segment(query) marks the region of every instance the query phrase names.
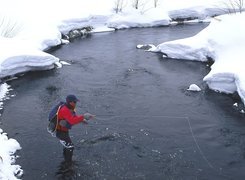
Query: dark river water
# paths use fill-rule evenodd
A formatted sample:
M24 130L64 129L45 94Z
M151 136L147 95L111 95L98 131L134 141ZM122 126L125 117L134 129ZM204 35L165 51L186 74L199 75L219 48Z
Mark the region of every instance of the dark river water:
M165 59L158 54L146 52L135 47L139 44L149 43L158 44L165 41L193 36L207 26L206 24L197 24L195 25L182 25L169 27L122 30L114 32L94 34L88 37L75 40L71 43L51 52L54 55L72 64L59 69L28 73L16 80L8 82L13 89L10 93L16 96L5 102L1 120L1 125L11 138L15 138L21 145L22 149L17 153L20 157L16 163L22 166L24 173L23 180L44 179L91 179L100 180L104 179L113 180L120 179L145 180L157 180L228 179L245 179L245 125L244 116L232 105L237 101L230 96L214 92L208 89L202 79L211 70L205 63ZM62 100L70 93L76 94L80 100L77 109L78 114L88 111L97 115L97 119L90 121L88 125L81 124L73 127L71 134L75 146L73 167L68 171L62 171L62 148L57 139L51 136L46 130L48 112L53 105ZM202 92L191 92L186 90L192 82L202 87Z

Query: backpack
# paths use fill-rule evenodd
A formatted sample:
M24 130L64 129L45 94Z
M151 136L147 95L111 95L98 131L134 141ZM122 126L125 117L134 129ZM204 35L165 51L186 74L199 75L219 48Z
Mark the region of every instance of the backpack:
M48 124L47 130L51 135L55 137L56 132L58 124L58 113L61 107L62 107L66 104L63 102L61 102L59 103L52 108L49 114L48 119L49 123Z

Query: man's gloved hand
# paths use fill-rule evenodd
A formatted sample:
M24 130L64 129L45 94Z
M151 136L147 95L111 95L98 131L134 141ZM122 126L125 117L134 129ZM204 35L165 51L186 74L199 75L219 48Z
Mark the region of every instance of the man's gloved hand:
M89 113L84 113L84 115L83 115L85 120L89 120L94 118L96 116Z

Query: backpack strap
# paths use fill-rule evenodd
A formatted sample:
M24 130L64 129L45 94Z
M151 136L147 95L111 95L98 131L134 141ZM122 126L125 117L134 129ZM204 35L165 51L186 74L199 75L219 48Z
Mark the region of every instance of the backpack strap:
M56 124L55 131L57 130L59 122L58 121L58 114L61 108L61 107L65 106L63 105L64 104L60 105L56 113L56 118L57 116L56 120Z

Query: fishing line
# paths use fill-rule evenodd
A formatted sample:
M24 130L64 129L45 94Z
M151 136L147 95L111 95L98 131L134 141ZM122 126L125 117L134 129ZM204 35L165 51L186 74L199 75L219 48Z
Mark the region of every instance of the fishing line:
M210 168L214 169L214 167L213 166L204 154L197 141L194 135L192 127L190 121L189 117L186 117L186 118L188 122L189 128L192 136L197 148L198 148L199 152L204 160L206 161Z
M215 168L214 167L207 158L200 147L195 137L190 121L190 118L188 117L184 117L187 119L189 126L190 131L194 141L199 151L199 152L204 160L206 161L210 168L211 168L219 174L224 177L227 178L228 176L223 174L218 170Z
M163 118L161 117L165 118L169 118L180 119L184 119L189 117L174 116L170 116L158 115L153 116L155 115L151 116L141 115L96 115L96 117L94 118L101 120L106 120L116 118ZM104 118L100 118L102 117L106 117ZM110 118L105 118L108 117Z
M130 116L122 115L96 115L96 119L104 120L108 120L114 118L165 118L182 119L186 119L188 122L189 129L192 137L198 150L200 154L204 160L208 165L211 168L215 170L215 169L208 159L207 158L199 145L193 131L190 121L189 117L181 116L173 116L157 115L153 116L137 115ZM106 117L110 117L109 119L107 118ZM102 118L100 117L104 117L106 118Z

